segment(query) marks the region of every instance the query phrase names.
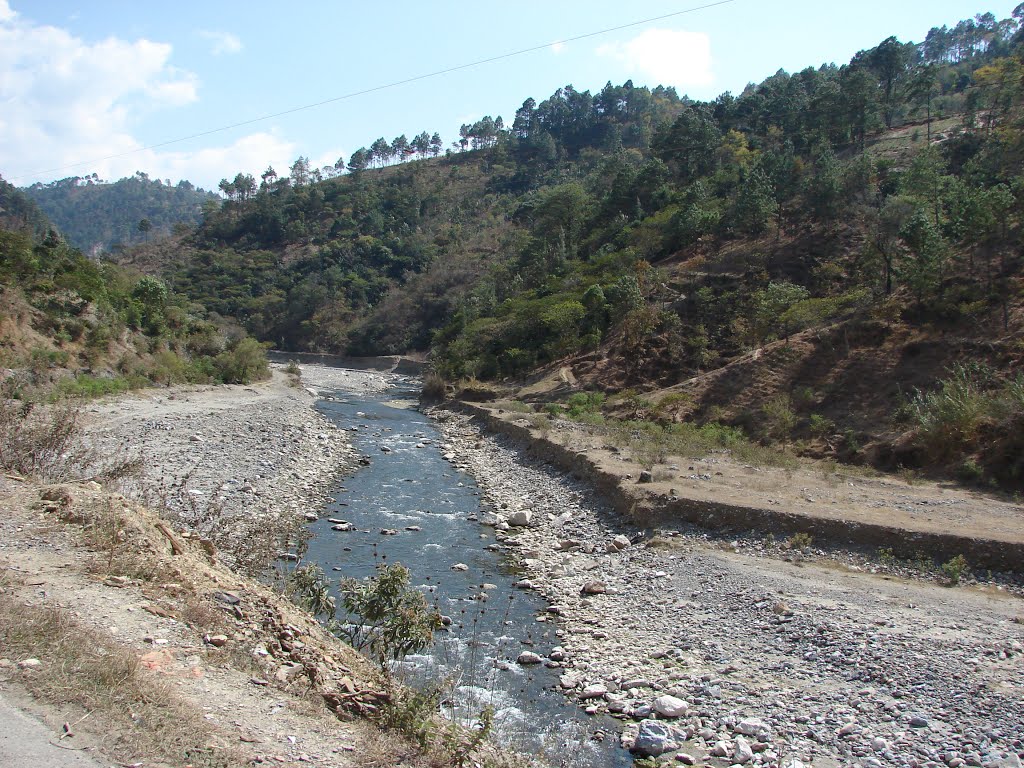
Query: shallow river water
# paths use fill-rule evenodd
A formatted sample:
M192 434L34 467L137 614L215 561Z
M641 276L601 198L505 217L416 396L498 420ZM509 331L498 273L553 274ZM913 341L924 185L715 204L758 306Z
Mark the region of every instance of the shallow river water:
M330 578L370 576L379 562L401 562L442 614L452 619L450 630L437 633L435 645L428 653L408 657L399 673L415 680L451 681L455 717L468 724L486 704L494 707L496 743L525 752L545 754L554 765L627 766L633 761L618 745L616 720L587 717L558 691L559 669L517 665L516 658L527 649L545 656L559 643L554 622L540 620L548 604L537 594L514 587L521 577L508 564L490 529L475 521L481 502L474 480L444 460L440 435L427 417L412 407L419 390L412 380L399 379L391 391L378 395L333 392L317 406L340 427L351 430L352 444L371 462L344 481L320 519L309 527L313 536L306 559L319 564ZM328 518L351 522L356 530L334 531Z

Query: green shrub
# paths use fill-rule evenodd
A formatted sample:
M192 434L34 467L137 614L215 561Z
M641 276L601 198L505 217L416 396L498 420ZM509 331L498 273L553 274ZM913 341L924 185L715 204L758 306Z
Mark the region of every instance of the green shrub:
M939 567L941 571L948 581L949 586L953 586L959 584L964 575L968 573L969 569L967 561L963 555L957 555Z
M812 434L819 437L823 437L831 432L835 429L835 423L831 420L819 414L812 414L809 419L809 428Z
M785 443L789 440L798 420L793 410L790 398L785 395L780 395L766 402L761 409L763 433L767 438Z
M132 388L131 382L123 376L108 378L80 374L72 378L60 379L52 391L50 397L51 401L56 401L68 398L75 398L90 399L125 392Z
M269 374L269 368L264 348L254 339L245 337L232 345L214 359L214 367L216 371L218 380L230 384L245 384L253 381L267 378Z
M577 419L585 414L589 414L600 413L603 404L606 396L600 392L579 392L572 395L567 399L566 404L567 412L570 418Z
M409 653L415 653L429 646L433 639L433 633L441 627L441 615L429 606L423 594L410 585L410 571L400 564L379 564L376 576L362 580L344 579L341 583L342 604L347 614L348 622L341 627L341 632L352 646L369 654L384 667L389 660L401 660Z
M805 532L798 532L789 537L787 544L790 549L802 550L811 547L813 543L813 537L809 534Z

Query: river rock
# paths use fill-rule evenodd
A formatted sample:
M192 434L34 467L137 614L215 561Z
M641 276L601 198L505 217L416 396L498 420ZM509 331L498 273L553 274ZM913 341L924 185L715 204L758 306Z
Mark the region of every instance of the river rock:
M517 663L521 665L535 665L543 663L543 657L534 652L528 651L523 651L517 658Z
M585 700L599 698L603 698L608 692L607 686L601 683L594 683L584 687L584 688L580 694L580 699Z
M764 739L770 736L771 732L771 728L768 724L761 720L753 718L747 718L736 723L733 729L735 733L760 739Z
M618 534L611 541L606 544L606 550L609 552L616 552L621 551L627 548L632 544L629 538L624 535Z
M714 757L729 758L732 754L733 749L731 742L726 740L718 740L709 751L709 754Z
M733 762L743 765L753 760L754 754L750 746L743 736L736 736L734 743L734 750L732 758Z
M451 570L454 571L461 572L468 571L468 565L463 563L457 563L451 566Z
M678 749L680 745L676 738L676 732L670 725L654 720L648 720L641 721L637 736L630 750L634 753L643 756L656 757L672 750Z
M591 595L605 594L607 591L607 587L605 583L596 580L587 582L583 586L581 591L582 594Z
M659 697L653 702L653 710L663 717L673 718L682 717L687 713L689 706L686 702L676 697L669 695L664 695Z
M510 515L507 521L510 526L519 527L529 526L532 520L532 512L529 510L518 510Z
M1022 768L1021 760L1014 752L1008 752L1004 755L997 753L991 753L981 760L983 768Z

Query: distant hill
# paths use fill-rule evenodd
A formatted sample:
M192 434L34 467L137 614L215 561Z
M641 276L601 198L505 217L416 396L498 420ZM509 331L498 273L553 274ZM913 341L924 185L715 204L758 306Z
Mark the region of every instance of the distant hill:
M0 230L5 230L25 233L31 236L42 236L51 225L46 216L34 201L15 187L4 180L0 176Z
M100 181L96 176L72 177L46 184L37 183L22 191L36 202L70 243L91 255L118 247L142 243L156 236L170 234L176 224L195 225L200 221L203 203L219 199L217 195L195 187L186 180L172 186L169 180L150 179L146 173L140 172L112 183Z

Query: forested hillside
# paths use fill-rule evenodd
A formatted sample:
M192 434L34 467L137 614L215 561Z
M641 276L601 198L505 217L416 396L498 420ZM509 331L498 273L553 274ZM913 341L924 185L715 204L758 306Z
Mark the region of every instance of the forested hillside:
M266 360L262 348L242 332L212 321L202 307L190 304L185 297L170 292L163 281L107 263L97 263L66 243L30 198L0 178L0 399L54 395L97 395L142 386L177 382L246 381L266 374Z
M729 423L760 439L794 443L799 451L891 466L945 466L972 478L1020 485L1021 463L979 454L981 432L1002 436L995 452L1013 450L1022 415L1020 217L1024 200L1024 68L1019 11L1004 21L987 14L930 33L920 45L889 38L845 63L784 73L705 103L681 98L671 89L607 85L595 94L566 86L540 102L527 98L509 123L489 116L463 127L459 141L443 154L429 133L374 142L332 167L315 170L301 157L285 176L268 169L259 182L243 173L220 185L230 199L207 213L195 233L163 254L174 287L281 347L366 354L429 349L435 369L449 379L524 377L552 364L567 366L580 385L614 392L657 393L620 407L647 419ZM942 415L945 402L958 401L960 422Z
M95 174L85 177L70 177L47 184L37 183L23 190L43 211L71 244L89 254L144 242L157 236L170 234L176 225L194 226L200 221L203 204L218 200L217 195L195 187L185 180L173 186L169 180L150 179L146 173L138 173L111 183L100 181Z

